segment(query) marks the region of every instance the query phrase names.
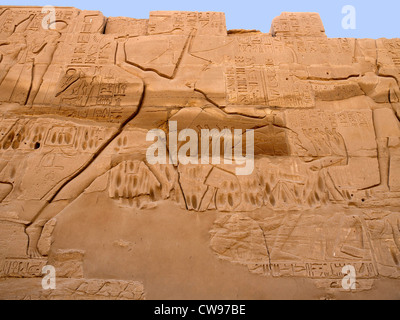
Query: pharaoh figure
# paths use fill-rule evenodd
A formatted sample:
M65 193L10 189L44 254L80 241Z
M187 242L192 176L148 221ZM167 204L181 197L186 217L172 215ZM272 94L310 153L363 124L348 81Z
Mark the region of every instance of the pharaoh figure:
M20 62L21 57L25 49L27 48L25 36L19 33L15 33L6 39L7 40L0 41L0 86L4 80L12 67Z
M29 17L24 19L18 23L14 24L13 32L5 39L0 40L0 86L4 80L12 67L19 63L23 63L25 58L25 53L27 49L26 29L32 21L35 15L30 15Z
M18 102L32 105L43 81L43 77L52 61L54 53L56 49L61 35L59 31L48 29L50 30L41 29L40 32L28 30L27 29L34 16L31 16L15 26L15 30L7 39L0 41L0 86L12 67L17 64L23 64L23 69L20 76L25 80L26 85L20 88L20 94L21 98L18 98Z
M32 70L32 77L31 88L28 97L27 101L27 105L33 105L36 96L39 91L41 85L43 81L43 77L52 61L54 53L57 48L61 34L58 31L49 29L43 32L33 40L30 46L28 53L27 62L35 66ZM31 36L34 37L33 33Z

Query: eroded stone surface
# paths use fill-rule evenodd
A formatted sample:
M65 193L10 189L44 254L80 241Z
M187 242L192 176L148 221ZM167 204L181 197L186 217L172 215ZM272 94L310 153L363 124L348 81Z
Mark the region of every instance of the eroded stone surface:
M57 8L55 29L43 29L41 7L1 7L0 12L0 227L0 296L6 298L57 299L103 298L143 299L145 290L139 281L148 281L147 276L128 273L129 267L121 261L121 269L103 273L101 281L84 271L106 267L113 255L105 256L100 245L96 249L99 259L80 249L106 240L106 236L92 239L90 233L107 228L101 213L91 227L80 234L81 247L56 231L74 233L66 223L78 204L84 212L103 212L98 199L115 212L121 227L126 223L134 234L138 226L116 214L149 212L161 205L168 212L177 204L188 215L197 214L200 221L215 213L215 220L204 243L214 258L245 266L259 277L275 278L312 279L320 289L333 294L341 291L342 267L349 264L356 267L358 290L376 291L374 284L386 278L393 280L393 297L400 274L400 88L400 39L331 39L326 36L321 18L315 13L285 13L273 20L270 34L241 30L227 31L224 13L206 12L151 12L149 19L107 18L97 11L83 11L73 8ZM203 129L254 130L255 168L251 175L238 176L235 164L150 164L145 155L151 144L145 137L150 129L164 129L168 134L170 121L177 122L177 130L192 129L199 133ZM55 265L62 286L54 292L44 292L40 286L41 268L47 264ZM146 249L135 250L137 243L119 237L109 242L112 247L124 250L126 259L140 259ZM12 289L15 283L29 289ZM171 218L179 225L182 217ZM195 225L186 225L194 233ZM196 297L194 289L187 294Z

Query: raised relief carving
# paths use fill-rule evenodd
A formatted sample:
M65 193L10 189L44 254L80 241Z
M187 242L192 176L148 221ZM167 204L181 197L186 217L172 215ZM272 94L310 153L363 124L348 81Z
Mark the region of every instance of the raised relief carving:
M329 39L318 13L285 13L273 20L270 34L252 30L226 30L225 14L214 12L155 11L146 19L104 17L101 12L56 7L55 29L42 29L44 15L38 7L0 7L0 299L131 299L184 297L199 298L204 290L223 300L233 294L225 279L237 278L240 298L268 297L270 279L292 278L296 287L303 278L316 284L310 296L323 291L336 297L342 297L343 266L354 266L357 278L357 289L372 298L383 292L396 299L400 276L400 235L398 210L400 205L400 39ZM36 287L45 265L56 267L58 288L49 292ZM177 290L177 279L190 280L194 271L204 286L197 292L198 284ZM156 144L159 163L148 157ZM238 173L249 165L253 170L244 175ZM247 267L235 268L219 259ZM210 133L218 133L218 142Z

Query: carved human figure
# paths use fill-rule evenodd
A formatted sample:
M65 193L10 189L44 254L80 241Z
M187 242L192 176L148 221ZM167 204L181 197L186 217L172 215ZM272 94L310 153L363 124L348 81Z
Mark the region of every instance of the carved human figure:
M381 181L379 186L375 190L379 192L390 192L390 177L394 173L390 172L391 162L390 142L400 138L400 126L396 117L392 109L386 108L381 109L374 109L374 123L376 134L378 157Z
M65 73L65 74L60 81L57 91L55 96L57 97L67 90L67 89L77 81L79 80L81 76L80 72L73 68L69 68Z
M4 80L12 67L20 62L21 58L23 55L24 51L27 47L26 40L24 35L19 33L15 33L6 39L7 40L0 41L0 52L1 56L0 63L0 85Z
M271 257L275 260L284 259L291 261L310 259L325 259L328 257L333 260L347 258L363 260L371 257L371 249L368 242L368 238L363 221L359 216L344 216L340 214L336 214L321 221L315 215L311 220L309 214L302 213L297 213L295 214L287 214L278 226L274 241L270 248ZM293 238L306 233L310 224L318 225L318 229L324 232L309 233L308 237L301 240L303 243L298 247L290 244L294 242ZM303 250L299 247L305 246L309 245L308 250ZM310 219L304 224L306 218ZM299 237L295 240L299 241Z
M380 264L387 267L400 267L400 215L397 213L386 214L386 216L380 218L373 216L367 222L377 261Z
M54 53L57 48L61 35L58 31L49 29L51 30L44 30L40 36L35 38L31 44L30 49L28 53L27 62L30 62L34 64L31 87L27 101L27 105L32 105L37 94L38 93L43 80L43 77L52 61ZM33 37L35 36L31 35Z
M140 110L142 105L145 105L146 97L150 96L152 92L156 93L162 90L173 92L177 91L186 97L189 105L202 107L212 104L205 94L193 88L193 86L187 86L188 81L187 74L180 73L180 65L188 58L190 45L189 44L193 37L193 34L188 36L187 40L187 44L181 52L181 59L178 61L174 75L170 77L160 74L154 71L148 71L133 63L128 62L126 56L125 43L129 39L125 37L117 39L118 43L116 55L116 65L136 77L142 80L144 84L144 89L149 95L143 93L144 98L141 102L141 105L138 109ZM28 255L34 257L41 257L37 247L44 225L70 203L68 200L63 203L53 203L50 201L44 208L37 213L31 224L26 228L26 232L29 238ZM94 73L91 84L89 84L88 97L92 96L92 92L100 83L100 76ZM188 79L196 82L196 76L200 75L204 66L200 64L200 67L193 72L193 79ZM95 175L89 177L90 180L94 181L100 173L95 171ZM63 78L63 87L67 86L68 80ZM85 170L82 170L75 175L78 176ZM123 86L120 91L124 92L125 88ZM98 158L103 156L99 153ZM58 93L63 90L59 88ZM71 71L70 76L74 77ZM102 146L104 151L106 146ZM70 182L74 181L73 177ZM222 113L221 109L217 109ZM66 187L68 184L62 187Z

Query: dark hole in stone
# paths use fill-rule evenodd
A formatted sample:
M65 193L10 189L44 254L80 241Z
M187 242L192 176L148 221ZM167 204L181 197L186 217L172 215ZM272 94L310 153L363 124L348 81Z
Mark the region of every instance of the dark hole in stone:
M36 142L34 148L35 150L39 149L41 145L40 144L39 142Z

